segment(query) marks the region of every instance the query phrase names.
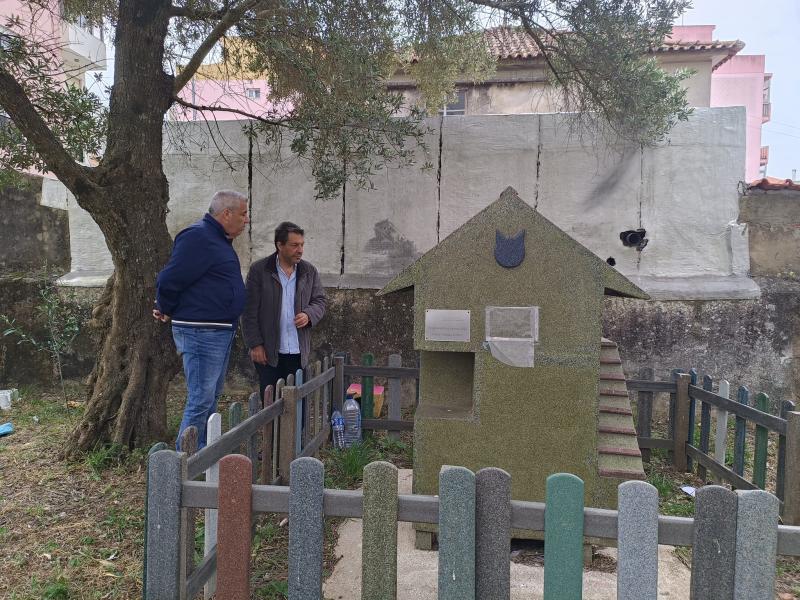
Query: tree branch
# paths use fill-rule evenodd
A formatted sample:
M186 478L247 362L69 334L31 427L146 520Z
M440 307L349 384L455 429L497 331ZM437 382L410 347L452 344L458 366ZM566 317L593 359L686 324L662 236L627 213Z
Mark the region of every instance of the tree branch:
M226 13L226 9L210 10L194 10L184 6L174 6L174 5L169 8L169 13L170 17L179 17L197 20L215 20L223 18Z
M244 0L239 6L229 9L221 18L195 52L187 64L175 78L173 91L175 95L190 81L208 54L213 48L216 43L223 37L228 30L236 24L246 11L253 9L262 2L259 0Z
M183 106L203 112L225 112L240 115L269 125L284 126L291 120L287 118L275 119L271 119L259 116L249 112L239 109L227 107L200 105L194 104L183 99L178 96L173 97L174 102Z
M12 119L14 124L35 148L50 170L77 196L79 192L95 185L90 176L92 169L79 164L67 151L35 108L22 87L7 70L0 66L0 104Z

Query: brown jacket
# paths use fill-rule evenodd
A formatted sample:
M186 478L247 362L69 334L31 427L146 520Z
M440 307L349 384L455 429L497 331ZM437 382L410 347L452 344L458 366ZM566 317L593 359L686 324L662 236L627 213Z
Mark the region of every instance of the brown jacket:
M263 345L266 351L268 364L277 367L278 359L282 288L277 269L277 252L252 264L249 270L246 281L247 299L241 320L244 339L248 349ZM310 353L311 327L316 325L324 316L326 305L325 293L317 270L311 263L302 260L297 265L296 272L295 314L303 312L307 314L310 321L309 325L298 330L298 338L301 354L301 363L303 367L307 365Z

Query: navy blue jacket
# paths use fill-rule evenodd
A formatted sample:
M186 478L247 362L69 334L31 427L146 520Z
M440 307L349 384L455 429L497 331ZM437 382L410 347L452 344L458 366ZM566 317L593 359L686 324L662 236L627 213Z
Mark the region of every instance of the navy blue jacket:
M238 257L232 246L232 240L228 239L222 226L211 215L207 214L202 219L180 232L176 237L169 262L159 274L156 282L157 290L156 303L160 311L173 319L195 322L236 323L243 310L245 302L245 290Z

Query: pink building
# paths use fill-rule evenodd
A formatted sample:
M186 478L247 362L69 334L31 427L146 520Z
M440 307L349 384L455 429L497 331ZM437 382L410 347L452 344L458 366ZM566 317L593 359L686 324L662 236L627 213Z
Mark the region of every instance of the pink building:
M273 115L276 111L274 105L268 101L268 87L265 79L230 79L228 80L207 78L195 76L178 94L183 101L198 107L214 107L221 109L213 112L176 104L170 109L170 118L180 121L203 120L225 120L248 119L250 115L265 116Z
M62 67L64 81L85 88L85 73L91 70L105 70L106 52L102 29L98 27L90 27L80 18L74 24L63 21L61 17L61 1L51 0L47 9L22 0L0 0L0 34L6 32L35 40L53 52L53 60ZM18 17L18 22L10 33L8 28L10 17Z
M768 159L768 147L761 147L761 126L770 120L771 109L770 98L770 84L772 75L765 72L765 55L745 55L737 53L713 69L710 81L710 107L744 106L746 111L746 166L745 181L753 181L765 175ZM674 26L670 41L709 43L713 40L713 32L716 26L708 25L700 26Z

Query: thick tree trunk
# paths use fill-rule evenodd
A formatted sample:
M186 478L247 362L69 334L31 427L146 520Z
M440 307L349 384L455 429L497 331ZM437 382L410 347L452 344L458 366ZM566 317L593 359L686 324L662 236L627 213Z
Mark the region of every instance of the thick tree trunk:
M132 207L125 211L124 228L109 227L108 220L101 215L93 215L104 231L116 268L103 297L95 312L95 320L103 327L100 351L90 381L87 406L82 419L72 434L72 449L87 450L99 443L116 443L128 447L140 447L165 437L167 386L179 367L169 327L154 320L151 314L155 292L155 276L168 258L171 245L163 214L167 193L166 184L155 179L145 191L140 180L135 184L115 186L115 198L99 204ZM120 215L115 210L113 222Z
M99 443L117 443L128 447L143 446L165 436L167 387L179 366L169 327L154 320L151 313L155 296L155 278L168 259L172 242L166 227L168 184L163 172L161 155L163 118L172 100L173 78L163 72L163 53L169 18L170 0L121 0L116 33L115 79L110 102L108 143L104 157L93 175L93 188L73 189L80 205L86 209L102 230L114 263L115 273L97 310L96 320L108 323L90 382L88 403L82 419L72 434L72 450L87 450Z

